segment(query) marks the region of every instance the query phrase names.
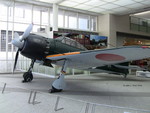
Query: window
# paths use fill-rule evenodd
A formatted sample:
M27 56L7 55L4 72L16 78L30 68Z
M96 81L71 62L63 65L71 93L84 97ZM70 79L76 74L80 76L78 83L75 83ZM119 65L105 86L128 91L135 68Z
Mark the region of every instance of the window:
M148 25L148 22L145 20L141 20L140 22L140 26L141 25L145 27L149 26Z
M3 5L0 5L1 8L0 13L0 20L6 21L7 19L7 7Z
M148 20L141 18L131 16L130 19L130 30L137 31L145 32L146 33L150 33L150 20Z
M34 6L33 11L33 23L36 24L40 25L41 21L41 17L40 19L41 15L40 7Z
M69 28L77 29L77 13L73 12L66 12L65 15L65 19L68 19L66 20L65 21L65 27L67 24L68 29Z
M73 16L69 16L69 28L73 28L76 29L77 27L77 18Z
M85 30L89 30L89 16L88 15L80 14L79 13L79 18L78 25L79 29Z
M69 16L65 15L65 28L68 28L68 17Z
M42 15L42 21L41 19L42 23L40 24L44 25L48 25L48 20L49 22L48 17L48 8L42 8L41 13L42 13L41 17Z
M11 21L12 23L13 19L13 11L14 13L13 7L9 7L9 19L8 17L9 21Z
M97 16L91 16L90 19L90 30L93 31L97 31Z
M58 14L58 27L72 29L86 30L91 31L97 31L97 16L92 16L87 14L83 14L75 12L68 11L62 10L59 9ZM53 13L51 9L50 16L50 25L53 26Z
M58 26L60 27L64 27L64 11L59 11L58 18Z
M139 23L139 18L133 17L132 17L130 21L132 21L130 22L138 25Z
M50 14L50 25L53 26L53 13L51 9Z
M78 42L68 37L58 37L60 38L56 38L56 39L61 41L62 43L75 47L80 49L87 50L85 47Z
M15 6L15 11L14 20L15 22L24 23L31 23L32 19L32 9L31 11L32 7L31 5L27 5L19 3L16 3Z
M24 18L25 17L25 13L24 9L20 8L17 8L16 6L15 11L15 15L14 16L18 18Z

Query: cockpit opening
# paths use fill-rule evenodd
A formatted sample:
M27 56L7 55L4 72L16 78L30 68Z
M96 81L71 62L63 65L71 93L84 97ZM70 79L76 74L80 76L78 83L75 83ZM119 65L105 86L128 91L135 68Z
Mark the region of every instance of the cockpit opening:
M75 47L80 49L87 50L85 47L78 42L68 37L63 36L61 37L56 38L56 40L60 40L62 43Z

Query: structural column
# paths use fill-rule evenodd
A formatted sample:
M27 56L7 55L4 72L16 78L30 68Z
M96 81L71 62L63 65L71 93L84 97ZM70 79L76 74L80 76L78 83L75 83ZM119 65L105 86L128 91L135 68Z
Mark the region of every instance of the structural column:
M111 48L116 47L116 28L115 24L117 23L114 23L114 19L113 15L109 14L105 14L107 15L100 15L98 19L99 34L99 35L103 36L107 36L108 38L108 42L107 40L108 46L108 48Z
M57 4L53 4L53 31L58 31L58 5Z

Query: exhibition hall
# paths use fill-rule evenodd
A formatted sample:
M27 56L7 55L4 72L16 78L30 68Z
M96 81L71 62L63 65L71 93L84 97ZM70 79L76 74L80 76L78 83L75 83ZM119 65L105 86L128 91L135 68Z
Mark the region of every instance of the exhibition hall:
M0 113L150 113L150 58L150 0L65 0L0 0L0 85Z

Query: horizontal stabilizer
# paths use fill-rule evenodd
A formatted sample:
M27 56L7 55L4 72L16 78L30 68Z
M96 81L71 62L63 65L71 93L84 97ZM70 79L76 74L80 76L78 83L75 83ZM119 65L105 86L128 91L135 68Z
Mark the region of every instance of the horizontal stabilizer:
M115 67L125 69L143 69L141 67L137 66L126 66L118 65L114 65Z

